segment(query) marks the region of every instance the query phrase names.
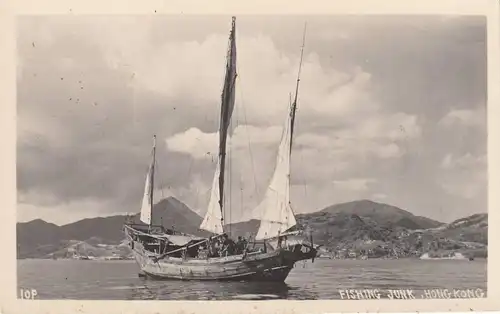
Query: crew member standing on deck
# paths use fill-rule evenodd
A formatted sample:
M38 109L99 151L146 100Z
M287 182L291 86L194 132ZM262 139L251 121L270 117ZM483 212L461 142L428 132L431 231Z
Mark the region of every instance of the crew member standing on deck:
M235 242L231 239L229 238L227 234L224 234L223 247L222 253L221 256L226 255L224 256L232 255L234 254L235 246Z
M239 236L238 235L238 240L236 244L236 254L242 254L244 251L247 245L247 243L245 239L243 237Z

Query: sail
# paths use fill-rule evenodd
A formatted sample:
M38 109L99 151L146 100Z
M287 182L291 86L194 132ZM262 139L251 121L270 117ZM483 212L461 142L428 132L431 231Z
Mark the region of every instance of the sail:
M225 163L226 155L228 130L230 124L235 102L235 82L237 74L236 71L236 60L235 27L235 17L233 17L228 50L224 84L221 99L221 106L219 132L219 151L218 162L214 178L209 204L205 218L199 228L218 234L223 233L223 214L224 192ZM218 219L218 224L214 221Z
M260 227L256 236L256 240L260 240L275 237L296 225L296 220L290 205L290 173L291 151L291 143L293 128L293 124L295 113L295 101L291 108L290 112L287 116L283 131L281 140L278 151L275 170L263 200L256 208L256 212L260 214Z
M290 204L290 171L292 144L295 119L302 62L305 42L306 26L304 28L303 40L294 100L290 107L289 115L287 115L277 156L275 170L263 200L255 210L260 216L261 223L255 239L260 240L276 237L285 232L297 224L296 219Z
M141 209L140 220L145 223L151 225L152 223L152 213L153 201L154 179L155 153L155 139L154 141L153 150L151 163L146 177L145 186Z
M213 180L211 192L210 199L208 207L207 212L199 228L211 232L215 234L223 234L222 218L222 214L218 200L220 199L219 192L218 182L219 178L220 169L218 164Z

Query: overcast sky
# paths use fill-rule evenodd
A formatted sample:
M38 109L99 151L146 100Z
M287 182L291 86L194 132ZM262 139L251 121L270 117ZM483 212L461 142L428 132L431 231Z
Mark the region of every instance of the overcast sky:
M485 19L480 17L398 16L251 17L243 16L237 19L238 74L236 104L230 146L231 216L225 220L234 221L251 217L252 210L262 197L273 170L279 137L289 101L289 92L294 90L304 23L307 19L307 35L292 159L292 206L296 213L312 212L332 204L353 200L368 199L398 206L413 213L446 222L478 212L486 212L486 78ZM158 135L158 174L156 179L158 198L174 195L201 215L205 214L217 151L217 126L230 20L229 16L25 17L18 20L18 137L17 156L18 222L38 218L61 224L88 217L137 212L141 204L145 175L149 163L153 133Z

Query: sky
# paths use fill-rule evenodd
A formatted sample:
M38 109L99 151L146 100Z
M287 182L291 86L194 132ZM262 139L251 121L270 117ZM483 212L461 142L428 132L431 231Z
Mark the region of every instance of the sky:
M229 169L226 223L253 218L253 209L261 200L273 172L280 134L297 77L304 22L307 26L291 167L291 203L295 213L313 212L336 203L365 199L394 205L413 213L445 222L487 210L486 105L486 19L478 16L238 16L236 34L238 61L237 95L229 143ZM17 23L17 160L18 222L40 218L60 225L85 218L139 212L146 173L150 162L153 133L157 135L156 199L174 195L203 217L206 210L217 152L217 133L226 52L231 21L230 16L145 15L141 16L57 16L19 17Z

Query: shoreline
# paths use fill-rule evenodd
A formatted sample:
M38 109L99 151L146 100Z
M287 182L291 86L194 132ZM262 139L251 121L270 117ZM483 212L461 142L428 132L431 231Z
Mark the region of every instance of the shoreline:
M340 259L338 258L328 258L316 257L314 261L320 260L343 261L357 261L380 260L410 260L433 261L471 261L468 259L456 259L438 258L434 258L422 259L419 257L412 257L390 258L369 258L365 259L347 258ZM68 258L55 259L47 258L17 258L16 261L31 260L36 260L59 261L63 260L66 261L80 261L93 262L97 261L102 262L135 262L134 259L114 259L109 260L103 259L94 259L84 260ZM489 259L486 257L473 258L472 262L477 260L481 261L483 260L487 261Z

